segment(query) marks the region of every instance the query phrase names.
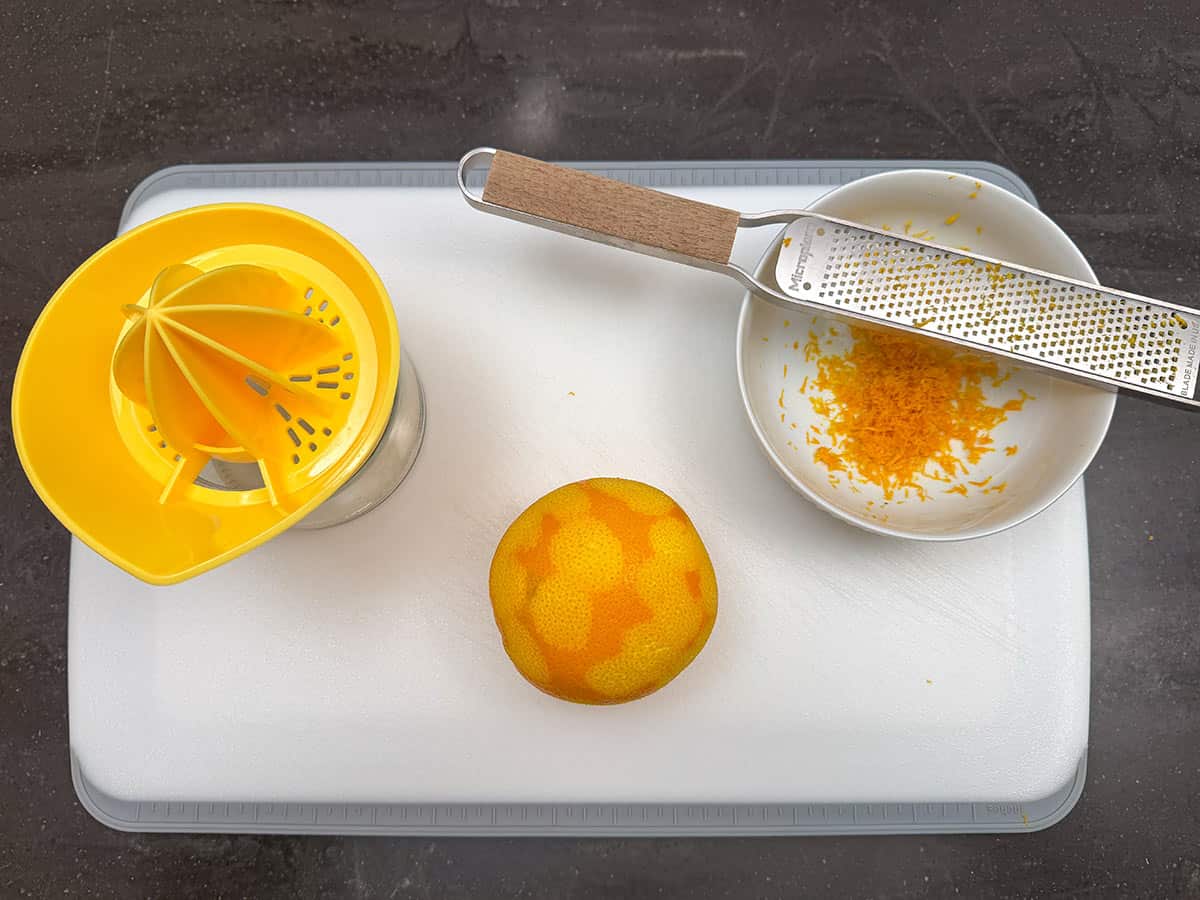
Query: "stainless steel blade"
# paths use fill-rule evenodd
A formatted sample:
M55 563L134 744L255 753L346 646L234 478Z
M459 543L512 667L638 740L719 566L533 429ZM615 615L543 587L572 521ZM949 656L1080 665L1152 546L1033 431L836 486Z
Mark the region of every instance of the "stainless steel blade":
M1197 404L1197 372L1200 367L1200 314L1184 307L1075 280L841 220L804 213L785 227L775 272L779 290L798 301L847 314L862 321L920 331L946 341L1079 378L1179 402Z

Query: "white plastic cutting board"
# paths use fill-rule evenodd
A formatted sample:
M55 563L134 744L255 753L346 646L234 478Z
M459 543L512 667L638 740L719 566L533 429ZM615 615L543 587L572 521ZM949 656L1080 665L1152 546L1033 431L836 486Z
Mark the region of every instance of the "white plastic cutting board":
M774 473L753 440L738 396L734 347L740 290L726 279L478 214L447 188L258 186L246 183L153 192L133 209L127 227L190 205L226 200L267 201L314 215L351 239L377 267L396 304L401 333L425 384L429 421L421 457L398 493L369 515L333 530L288 533L236 562L171 589L144 586L75 542L71 570L69 660L71 745L90 784L122 799L382 803L1025 801L1044 797L1071 780L1086 746L1089 667L1088 569L1082 484L1035 520L998 536L955 545L913 543L860 533L813 508ZM553 700L521 681L501 649L485 590L491 552L510 520L531 500L562 483L596 475L628 476L656 484L677 498L707 542L718 575L721 608L710 642L692 666L660 693L626 706L589 709ZM804 206L823 188L742 186L683 188L681 194L745 210Z

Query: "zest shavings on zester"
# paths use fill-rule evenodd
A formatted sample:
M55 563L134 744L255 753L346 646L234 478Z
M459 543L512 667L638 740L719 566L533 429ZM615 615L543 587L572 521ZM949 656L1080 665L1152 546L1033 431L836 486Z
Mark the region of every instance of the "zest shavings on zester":
M995 360L904 334L851 326L852 347L839 355L819 354L813 387L821 394L808 397L814 411L824 420L822 444L814 449L814 460L834 473L879 486L886 500L892 500L899 491L928 499L928 480L950 485L943 492L967 495L969 486L990 494L1004 491L1005 483L960 481L983 456L995 450L990 432L1033 397L1020 390L1018 396L994 407L987 402L983 384L999 389L1012 373L1001 373Z

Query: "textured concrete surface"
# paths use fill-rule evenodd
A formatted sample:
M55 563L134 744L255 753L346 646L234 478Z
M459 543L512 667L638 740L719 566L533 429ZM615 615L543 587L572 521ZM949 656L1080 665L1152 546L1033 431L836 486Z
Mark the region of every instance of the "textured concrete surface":
M1078 241L1105 283L1200 306L1200 19L1192 0L1140 5L1113 0L1086 3L860 2L829 4L503 0L468 4L333 0L176 4L10 0L0 5L0 481L0 896L175 897L649 897L1200 896L1200 416L1124 399L1088 482L1094 602L1092 744L1088 787L1070 818L1034 836L829 839L665 840L416 840L133 836L106 831L77 806L68 774L65 681L66 534L33 496L14 457L7 416L11 378L21 344L42 304L71 269L112 235L124 195L143 175L173 163L276 160L447 159L486 142L552 158L946 157L992 159L1026 177L1047 210Z

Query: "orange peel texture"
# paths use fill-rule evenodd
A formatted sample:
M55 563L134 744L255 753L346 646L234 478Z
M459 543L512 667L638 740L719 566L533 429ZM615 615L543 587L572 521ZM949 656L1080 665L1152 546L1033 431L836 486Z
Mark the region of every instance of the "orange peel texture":
M717 585L711 561L697 531L683 510L664 492L640 482L611 478L598 478L566 485L539 499L517 517L501 539L491 565L489 588L495 620L510 659L526 679L547 694L577 703L612 704L638 699L668 684L696 657L711 633L717 612Z

